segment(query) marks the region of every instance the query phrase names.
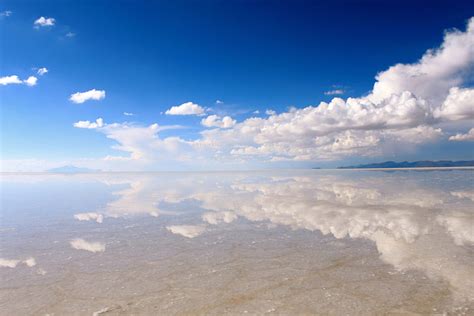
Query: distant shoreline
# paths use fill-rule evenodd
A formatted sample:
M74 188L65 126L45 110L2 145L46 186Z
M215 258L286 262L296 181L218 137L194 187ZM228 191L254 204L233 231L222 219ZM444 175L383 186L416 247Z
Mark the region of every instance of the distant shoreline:
M11 172L13 171L0 172L0 175L13 175L17 174L26 175L30 174L33 175L83 175L106 174L177 174L192 173L196 174L203 173L239 173L258 172L295 171L311 170L316 171L374 171L407 170L417 170L421 171L426 170L474 170L474 166L454 166L452 167L410 167L388 168L320 168L316 169L312 168L279 169L267 169L245 170L220 170L198 171L108 171L86 172L57 172L39 171L35 172L29 171L19 171Z

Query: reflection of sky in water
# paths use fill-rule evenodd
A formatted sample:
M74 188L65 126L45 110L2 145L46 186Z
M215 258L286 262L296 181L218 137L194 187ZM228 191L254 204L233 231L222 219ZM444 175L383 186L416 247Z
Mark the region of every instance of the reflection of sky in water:
M141 174L33 175L5 175L2 179L2 194L0 232L2 234L0 264L2 276L8 271L19 272L29 268L38 277L61 269L51 261L73 260L77 250L91 258L91 270L98 259L115 250L120 254L137 251L152 241L158 244L166 238L166 245L161 248L169 251L183 243L200 242L205 249L211 249L225 236L244 227L250 227L263 236L276 229L291 237L301 230L343 241L368 242L374 245L380 259L391 266L402 275L408 271L419 271L435 282L444 282L455 301L470 305L474 296L473 268L474 218L474 187L472 171L389 172L345 171L281 171L250 173ZM29 283L28 276L23 274L17 281L19 286ZM246 239L232 234L234 240ZM152 237L159 231L164 237ZM330 252L332 246L326 244L326 251Z

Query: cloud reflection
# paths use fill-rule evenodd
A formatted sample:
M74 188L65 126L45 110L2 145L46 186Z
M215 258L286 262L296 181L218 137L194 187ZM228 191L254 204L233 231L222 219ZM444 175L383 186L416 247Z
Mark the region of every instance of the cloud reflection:
M83 250L95 253L98 252L104 252L105 250L105 244L100 242L92 242L84 241L86 240L79 238L77 238L70 241L70 243L71 247L78 250Z

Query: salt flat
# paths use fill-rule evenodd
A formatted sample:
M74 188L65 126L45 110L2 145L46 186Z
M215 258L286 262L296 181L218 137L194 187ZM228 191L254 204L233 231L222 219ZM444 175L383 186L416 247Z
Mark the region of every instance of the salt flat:
M1 176L0 263L0 311L2 315L46 315L193 314L366 314L472 314L474 310L474 251L474 174L473 170L387 171L345 170L284 170L286 171L185 173L8 174Z

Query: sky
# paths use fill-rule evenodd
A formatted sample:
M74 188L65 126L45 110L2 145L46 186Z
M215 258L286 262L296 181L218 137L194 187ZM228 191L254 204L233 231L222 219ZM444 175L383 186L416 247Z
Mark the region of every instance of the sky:
M1 0L0 5L0 93L1 171L42 171L66 165L112 171L237 170L247 169L331 167L389 160L474 160L474 3L470 1L445 1L437 3L422 1L195 1L17 1Z

